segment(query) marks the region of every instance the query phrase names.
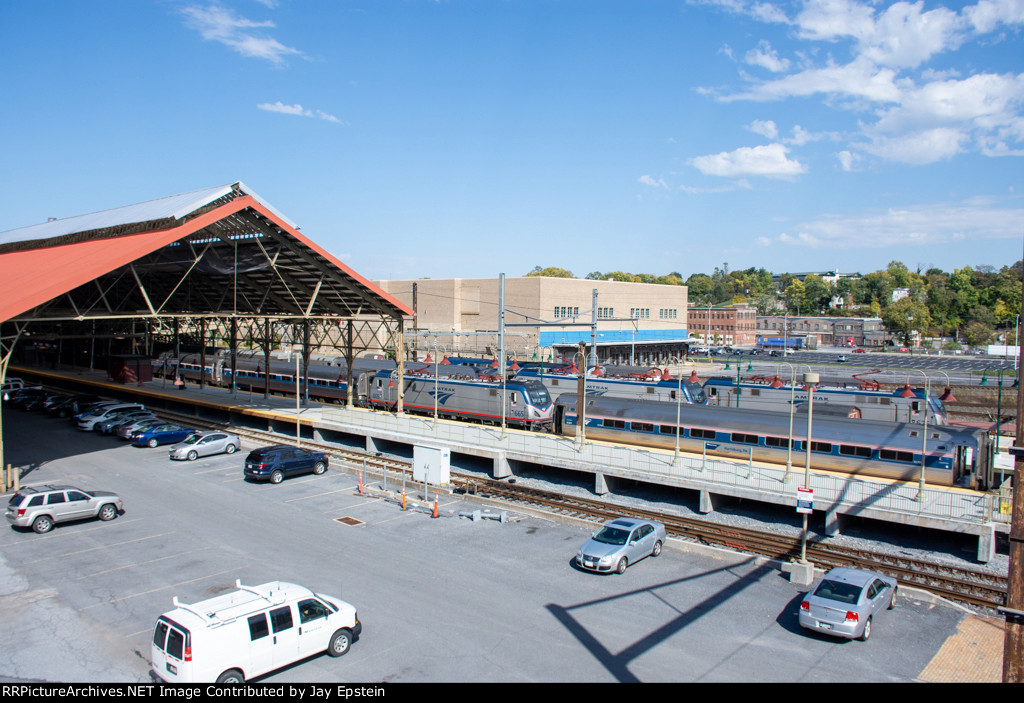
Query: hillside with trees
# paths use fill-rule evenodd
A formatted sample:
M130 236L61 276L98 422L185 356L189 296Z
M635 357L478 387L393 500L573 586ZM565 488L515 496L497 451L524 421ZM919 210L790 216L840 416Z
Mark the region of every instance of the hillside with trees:
M952 337L971 346L990 343L1003 331L1010 330L1009 343L1021 309L1024 261L1000 268L986 265L957 269L951 272L934 269L911 271L903 262L891 261L885 269L840 279L834 283L812 273L802 280L787 272L777 276L761 267L730 271L727 264L715 268L713 274L695 273L684 279L678 271L660 275L617 271L588 273L584 278L588 280L605 280L687 286L690 301L701 305L746 302L756 307L758 315L781 314L868 317L880 317L889 330L907 340L914 331L928 337ZM526 276L576 277L567 269L537 267Z

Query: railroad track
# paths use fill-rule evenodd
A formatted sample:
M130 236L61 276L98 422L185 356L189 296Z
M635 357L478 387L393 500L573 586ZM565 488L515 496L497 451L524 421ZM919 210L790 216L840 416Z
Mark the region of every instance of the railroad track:
M620 516L624 513L664 523L669 534L681 539L784 561L798 559L801 537L727 525L630 506L617 506L598 500L528 487L512 483L481 478L477 475L460 475L456 472L452 476L453 492L556 515L600 521ZM992 608L1005 604L1007 577L984 571L869 550L848 548L825 540L815 539L808 542L806 549L807 559L824 568L850 566L878 571L897 578L900 583L917 587L949 599L980 607ZM412 477L412 468L408 462L303 438L302 446L323 450L345 462L353 469L364 467L371 475L380 474L386 483L393 473L397 482ZM226 424L171 412L159 411L161 417L190 426L225 430L238 434L250 442L276 444L289 439L279 434Z

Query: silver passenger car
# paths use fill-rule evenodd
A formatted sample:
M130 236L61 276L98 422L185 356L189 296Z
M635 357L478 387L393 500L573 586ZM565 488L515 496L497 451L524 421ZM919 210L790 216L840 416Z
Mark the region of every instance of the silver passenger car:
M200 457L223 453L232 454L241 448L241 441L238 435L220 431L195 432L183 441L173 445L169 449L169 458L173 460L194 460Z
M828 572L802 600L799 612L799 624L806 628L842 638L866 640L870 637L873 617L882 610L895 608L897 592L897 580L876 572L847 568L835 568Z
M605 523L578 551L575 561L578 567L591 571L624 573L628 566L647 556L657 557L661 553L666 537L666 531L664 525L658 522L623 517Z
M55 485L22 488L8 502L6 517L13 527L31 527L36 533L45 533L50 531L56 523L92 518L108 521L117 517L124 509L123 501L114 493L107 491L86 491L69 486Z

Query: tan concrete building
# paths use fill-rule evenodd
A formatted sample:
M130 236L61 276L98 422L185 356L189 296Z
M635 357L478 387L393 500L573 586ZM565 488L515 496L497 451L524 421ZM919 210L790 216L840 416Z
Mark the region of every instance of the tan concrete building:
M639 365L651 365L683 357L687 335L687 287L679 286L541 277L505 277L506 349L508 355L520 359L549 358L564 359L579 341L591 342L592 309L597 308L597 356L600 363L629 363L631 358ZM380 288L415 310L415 318L406 322L406 342L420 360L435 347L445 354L491 356L497 354L499 318L499 278L473 279L431 279L375 281ZM542 322L562 325L517 327L511 325Z

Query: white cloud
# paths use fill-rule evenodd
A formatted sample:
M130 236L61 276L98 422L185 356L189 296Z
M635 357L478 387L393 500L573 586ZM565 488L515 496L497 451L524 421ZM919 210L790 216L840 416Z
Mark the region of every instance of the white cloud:
M892 209L882 213L853 217L826 217L800 224L795 234L783 233L775 237L778 242L816 248L850 249L868 247L883 247L911 244L934 246L964 239L981 240L1020 238L1020 223L1024 218L1024 209L999 208L990 204L963 203L951 206L944 203L939 203L900 209Z
M280 101L273 103L266 103L258 104L257 108L264 111L273 112L284 114L315 118L337 123L342 122L337 117L321 111L304 109L300 104L290 105L285 105Z
M282 64L287 56L302 56L302 52L294 48L286 46L262 32L254 31L273 28L277 25L270 21L253 21L236 15L229 9L216 5L189 5L180 10L186 17L186 24L199 32L204 39L216 41L247 57L265 59L276 64Z
M739 100L768 101L800 96L809 96L820 93L843 96L875 102L898 102L902 93L897 83L897 73L891 69L879 67L867 60L859 59L845 65L828 65L822 68L808 69L779 79L758 84L744 92L719 98L727 102Z
M777 73L787 71L791 62L787 59L780 59L777 52L771 48L770 44L766 40L762 40L755 49L748 51L745 57L745 61L749 64L763 67L772 72Z
M772 140L776 139L778 136L778 130L774 121L769 120L765 121L761 120L755 120L750 124L746 128L750 131Z
M856 162L861 158L857 155L847 150L843 150L836 154L837 158L840 162L843 171L849 172L853 170Z
M742 178L728 185L713 188L685 186L680 186L679 190L692 195L705 194L709 194L731 192L738 190L748 190L753 187L748 180Z
M641 183L652 187L668 189L668 186L663 179L655 179L649 175L643 175L637 181Z
M922 165L948 159L963 151L964 144L970 138L960 130L952 128L936 128L892 137L878 136L871 143L862 145L864 150L890 160L913 165Z
M733 151L693 158L690 163L704 174L730 177L745 176L792 177L806 172L806 167L798 161L789 159L787 155L788 150L783 144L773 144L755 147L743 147Z

